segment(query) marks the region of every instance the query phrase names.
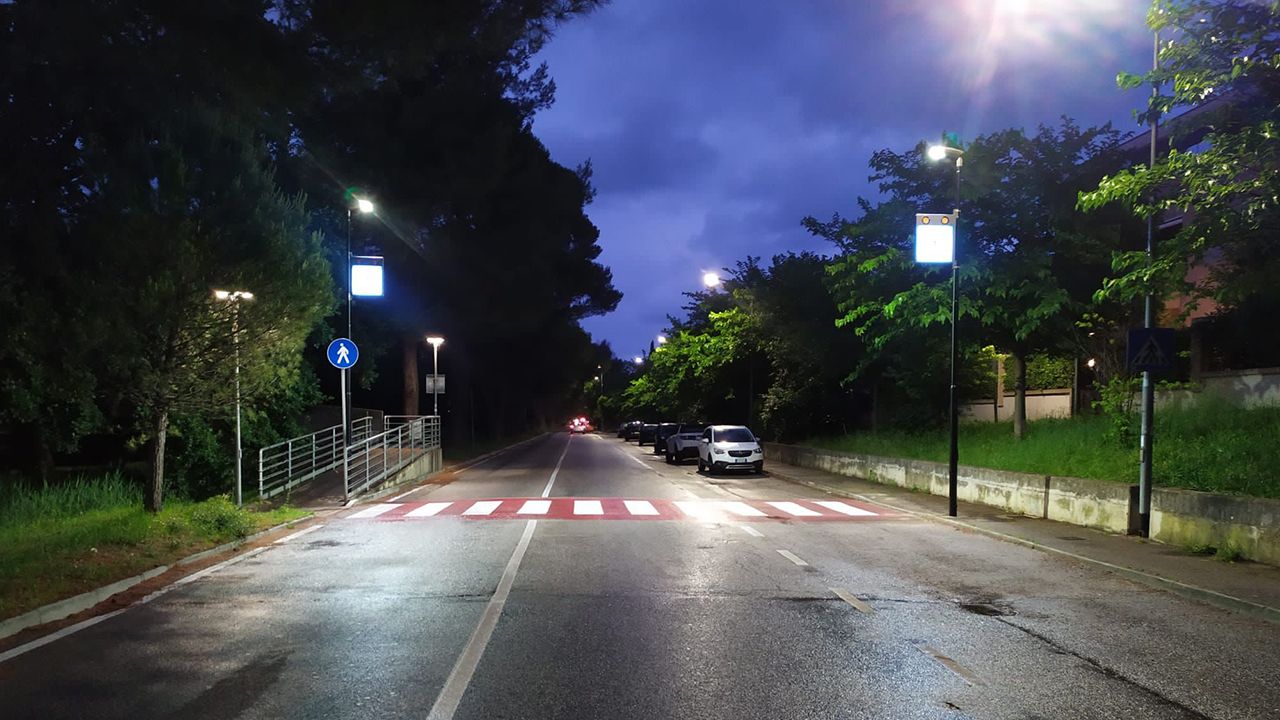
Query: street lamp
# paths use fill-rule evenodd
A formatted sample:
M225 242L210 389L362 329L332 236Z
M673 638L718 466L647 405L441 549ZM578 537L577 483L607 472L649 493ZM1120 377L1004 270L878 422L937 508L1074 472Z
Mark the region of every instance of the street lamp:
M642 365L644 361L642 357L640 356L635 356L633 360L636 365Z
M949 516L957 516L958 494L958 415L957 396L958 292L958 253L955 248L958 244L958 224L960 213L961 191L961 175L964 151L959 149L939 144L930 147L927 153L928 157L935 162L951 157L955 159L955 202L953 234L954 240L951 260L952 272L951 342L950 353L951 358L949 404Z
M438 417L438 393L439 389L438 370L438 349L444 342L444 338L437 336L430 336L425 339L433 348L433 383L432 387L433 401L433 414Z
M659 346L660 345L665 345L669 339L664 335L658 335L656 339Z
M702 278L704 286L709 289L719 286L720 280L718 273L712 271L708 271L703 274Z
M241 429L241 401L239 331L238 326L239 306L240 300L254 300L253 293L246 291L236 291L214 290L215 299L230 303L233 314L233 328L232 335L235 358L235 386L236 406L235 447L235 498L237 507L242 506L242 452Z
M344 400L343 438L344 442L344 490L346 483L346 467L345 448L351 444L353 413L352 399L353 387L350 367L341 370L345 385ZM348 286L347 301L347 339L351 340L352 328L353 269L352 264L352 208L348 204L347 211L347 220L346 277ZM355 196L356 208L362 214L372 214L376 209L375 204L368 198Z

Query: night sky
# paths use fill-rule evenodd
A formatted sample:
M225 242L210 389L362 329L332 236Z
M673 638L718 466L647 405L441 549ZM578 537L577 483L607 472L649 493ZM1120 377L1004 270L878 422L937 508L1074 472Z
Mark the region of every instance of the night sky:
M1033 0L616 0L599 12L563 26L542 54L558 87L556 105L538 115L534 128L559 162L571 166L590 158L599 194L588 213L601 231L602 258L625 296L615 313L583 322L596 340L607 339L622 358L643 350L684 302L680 292L699 289L701 271L729 266L747 256L806 250L828 254L832 246L809 236L799 225L804 215L854 214L856 197L877 195L867 179L870 153L885 147L900 151L952 131L964 139L1008 127L1056 123L1064 113L1085 126L1110 121L1125 132L1138 131L1131 111L1145 103L1140 91L1121 92L1114 83L1118 70L1141 71L1151 65L1151 38L1143 20L1149 4L1142 0L1076 0L1059 4Z

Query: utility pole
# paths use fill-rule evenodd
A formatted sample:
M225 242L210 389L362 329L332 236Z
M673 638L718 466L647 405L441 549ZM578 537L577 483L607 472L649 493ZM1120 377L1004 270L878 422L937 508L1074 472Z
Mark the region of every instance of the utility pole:
M1154 394L1152 371L1144 370L1142 374L1139 498L1139 537L1149 537L1152 487L1153 433ZM1149 170L1153 170L1156 164L1158 127L1159 119L1154 101L1159 92L1158 82L1153 79L1150 124ZM1147 215L1147 266L1149 271L1154 263L1155 209ZM1149 288L1144 300L1144 329L1155 328L1155 299ZM1159 32L1154 35L1153 72L1159 70Z

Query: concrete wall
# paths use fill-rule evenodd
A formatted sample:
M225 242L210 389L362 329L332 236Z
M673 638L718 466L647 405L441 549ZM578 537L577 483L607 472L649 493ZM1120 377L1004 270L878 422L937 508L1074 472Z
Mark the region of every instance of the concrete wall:
M1265 407L1280 407L1280 367L1248 370L1204 372L1200 374L1197 389L1157 392L1155 400L1158 408L1172 405L1193 404L1202 400L1212 398L1223 400L1231 404L1246 408Z
M1054 389L1039 391L1027 391L1027 417L1029 421L1053 417L1069 417L1071 407L1071 389ZM1008 421L1012 420L1015 395L1011 393L1006 393L1002 405L997 406L993 400L981 400L959 406L961 420L979 422Z
M1151 537L1161 542L1182 546L1205 545L1217 548L1235 547L1245 558L1280 566L1280 500L1223 495L1172 488L1154 488L1152 497Z
M1103 481L1021 473L960 465L958 473L958 498L963 501L983 504L1034 517L1040 517L1120 533L1130 532L1137 515L1132 512L1133 486ZM766 459L923 491L945 496L950 492L947 464L920 460L892 458L824 450L807 447L767 443Z
M405 483L412 482L439 472L443 468L442 449L438 447L425 451L422 455L407 466L388 482L384 483L381 487L389 487Z

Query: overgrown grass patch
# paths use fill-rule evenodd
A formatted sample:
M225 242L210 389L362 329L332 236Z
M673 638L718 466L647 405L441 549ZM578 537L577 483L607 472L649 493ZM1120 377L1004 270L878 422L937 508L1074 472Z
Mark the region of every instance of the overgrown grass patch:
M1156 412L1153 476L1157 485L1263 497L1280 497L1280 408L1239 408L1220 403L1202 402L1194 406L1161 408ZM1111 421L1102 416L1085 416L1068 419L1048 419L1029 423L1026 435L1020 442L1013 436L1011 423L965 423L960 426L960 460L962 464L1022 472L1136 483L1138 475L1138 448L1136 442L1127 446L1108 438ZM813 439L802 444L857 453L947 462L949 445L945 429L915 433L895 432L865 433Z
M261 513L238 508L224 495L201 502L169 501L161 513L151 515L142 508L141 492L113 476L95 479L84 479L62 486L8 488L0 496L0 619L15 616L39 606L81 593L279 524L303 518L310 513L287 507Z

